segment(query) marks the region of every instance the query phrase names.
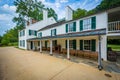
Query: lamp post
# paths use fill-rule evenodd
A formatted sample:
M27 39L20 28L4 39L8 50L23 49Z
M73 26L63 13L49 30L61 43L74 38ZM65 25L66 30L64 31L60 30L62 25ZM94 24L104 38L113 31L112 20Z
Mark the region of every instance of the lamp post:
M103 68L101 60L101 35L98 35L99 41L99 49L98 62L98 69L100 70L104 69Z

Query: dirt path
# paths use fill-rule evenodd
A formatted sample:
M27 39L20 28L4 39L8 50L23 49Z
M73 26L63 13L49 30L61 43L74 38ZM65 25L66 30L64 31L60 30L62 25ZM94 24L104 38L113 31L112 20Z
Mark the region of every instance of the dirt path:
M45 55L44 53L42 54L37 52L22 50L16 48L10 47L2 47L4 48L0 48L0 80L120 80L120 74L110 73L103 71L99 71L99 70L84 64L79 64L68 61L70 60L65 60L53 57L54 56ZM113 77L107 77L103 74L109 74Z

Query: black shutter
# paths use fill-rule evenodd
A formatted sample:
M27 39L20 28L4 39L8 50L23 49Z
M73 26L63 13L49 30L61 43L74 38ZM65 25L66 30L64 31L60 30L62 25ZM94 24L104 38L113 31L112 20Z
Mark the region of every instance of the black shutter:
M92 45L91 51L96 51L96 40L94 38L92 41L91 39Z
M67 50L67 40L65 40L65 41L66 46L65 44L66 48Z
M76 49L76 40L73 40L73 49L77 50Z
M55 31L55 36L56 34L56 29L54 29Z
M84 30L83 29L83 20L80 20L80 31Z
M96 16L92 17L91 22L91 29L96 29L96 17L94 17Z
M45 41L45 48L47 48L47 41Z
M55 46L57 46L57 40L55 40Z
M76 22L73 22L73 31L76 31Z
M80 50L83 50L83 40L80 40Z
M66 24L66 34L68 31L68 24Z
M51 37L52 35L52 29L51 31Z

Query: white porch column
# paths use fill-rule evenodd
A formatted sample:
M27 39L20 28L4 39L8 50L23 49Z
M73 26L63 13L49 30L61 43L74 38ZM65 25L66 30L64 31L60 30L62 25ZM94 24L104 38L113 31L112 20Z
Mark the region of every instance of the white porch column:
M67 59L70 59L69 47L69 39L67 39Z
M42 41L40 39L40 54L42 51Z
M52 50L52 38L50 41L50 55L53 55Z

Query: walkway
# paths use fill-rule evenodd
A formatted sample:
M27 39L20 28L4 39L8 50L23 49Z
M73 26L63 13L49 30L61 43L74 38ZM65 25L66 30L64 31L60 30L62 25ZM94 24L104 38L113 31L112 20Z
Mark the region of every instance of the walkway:
M70 62L69 60L57 58L55 57L43 54L40 54L37 52L22 50L16 48L10 47L2 47L4 48L0 48L0 80L96 80L97 77L97 80L120 80L120 74L114 73L109 73L104 71L100 71L97 69L88 65L81 63L77 64L79 63Z

